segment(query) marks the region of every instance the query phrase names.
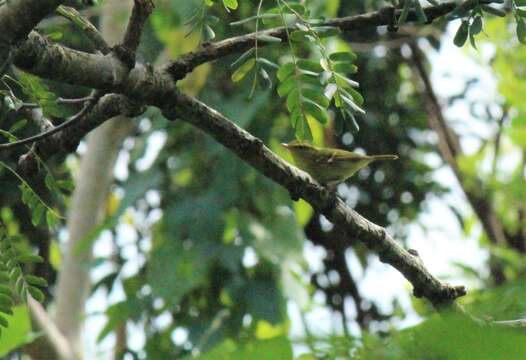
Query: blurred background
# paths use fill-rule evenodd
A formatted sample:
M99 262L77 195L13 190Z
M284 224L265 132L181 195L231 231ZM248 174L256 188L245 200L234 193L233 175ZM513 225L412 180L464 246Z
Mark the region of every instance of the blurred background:
M127 124L114 151L116 160L108 165L114 178L101 204L101 224L81 236L79 252L94 253L79 264L91 281L89 295L82 299L86 316L79 316L80 336L85 359L401 359L515 359L501 350L515 348L521 339L515 332L473 330L469 324L441 321L427 302L413 297L411 285L393 268L381 262L356 239L340 241L345 236L303 201L293 202L287 192L245 164L211 138L183 122L168 122L157 109L153 108ZM476 36L476 43L457 47L453 41L461 20L438 21L431 25L408 25L391 34L385 27L361 29L324 40L331 51L351 49L357 54L358 72L349 76L360 83L366 115L356 117L361 130L337 132L334 125L342 120L338 111L330 111L331 124L325 127L310 121L315 144L375 154L399 154L399 161L371 165L337 188L338 194L361 215L386 228L404 247L415 249L431 273L444 281L468 287L468 294L459 300L471 314L484 319L506 320L526 316L525 260L526 242L526 107L522 98L526 92L526 50L517 39L513 15L504 17L484 16L484 31ZM43 221L33 226L31 211L20 202L19 179L4 169L1 173L0 216L11 236L17 236L22 246L36 249L47 261L31 270L49 281L46 302L51 313L60 313L58 280L67 269L64 258L72 225L73 193L83 178L78 176L93 144L82 142L76 153L47 163L48 171L61 181L71 183L60 197L44 193L50 204L68 218L51 227ZM251 75L237 83L231 80L235 55L198 67L179 84L182 91L195 96L259 138L283 158L293 161L279 144L295 138L284 104L274 87L259 86L250 99ZM255 15L259 1L240 1L237 9L227 11L221 2L204 7L200 1L159 0L144 33L138 60L158 65L196 48L213 29L216 41L255 30L252 21L236 28L228 24ZM97 5L85 5L83 12L116 44L127 21L130 3L106 0ZM341 17L376 11L387 4L383 1L308 0L306 5L314 16ZM55 15L41 24L40 31L70 47L90 51L90 44L71 23ZM20 308L20 317L6 333L25 335L0 346L5 355L30 340L26 310ZM291 55L283 44L258 49L265 58L281 65ZM88 95L88 90L45 81L54 94L73 98ZM0 124L6 130L22 116L4 108ZM214 17L190 29L186 24L199 9ZM317 59L315 47L296 48L298 56ZM16 130L19 138L36 132L29 126ZM262 1L263 10L276 6L273 1ZM18 154L13 154L3 162L15 164ZM468 331L474 336L454 341ZM15 360L19 349L9 355Z

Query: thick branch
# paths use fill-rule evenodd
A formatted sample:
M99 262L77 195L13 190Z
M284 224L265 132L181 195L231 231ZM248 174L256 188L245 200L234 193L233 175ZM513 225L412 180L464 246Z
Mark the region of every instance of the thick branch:
M443 283L428 272L419 257L411 254L398 244L385 229L369 221L350 208L342 201L316 182L306 173L290 165L275 154L258 139L236 125L213 109L195 99L179 93L177 102L175 106L176 113L186 114L180 119L190 123L212 136L220 143L229 149L244 161L251 165L263 174L284 187L291 193L308 201L314 209L325 215L328 219L345 232L363 243L372 251L378 254L382 262L390 264L403 274L414 287L415 296L427 298L434 306L438 307L451 304L455 299L465 294L464 286L453 286ZM165 115L174 118L176 114L165 110ZM347 241L345 236L341 241Z
M455 287L441 282L429 273L419 258L403 249L387 232L384 228L372 223L345 205L341 199L337 198L318 184L307 174L291 166L268 149L262 142L234 124L217 112L199 101L179 93L171 76L165 72L143 67L135 67L130 73L125 65L114 58L88 54L72 50L56 45L51 45L36 33L32 33L29 39L17 53L16 65L37 75L73 84L84 85L104 90L120 92L138 102L160 107L168 118L174 119L180 114L185 114L185 120L206 132L262 173L287 189L295 196L304 198L318 211L322 213L337 226L354 238L360 239L368 248L377 253L382 261L395 267L413 284L415 295L427 298L436 306L446 305L465 293L464 286ZM364 21L373 15L365 15L353 18L354 26L364 26ZM347 30L353 27L341 19L341 26ZM441 9L452 9L451 3L449 7L442 5Z
M43 332L45 337L42 337L29 344L24 347L24 351L34 359L50 359L73 360L77 360L81 358L75 351L67 339L57 327L54 321L50 318L48 314L41 304L32 298L30 296L27 300L33 326L33 328Z
M4 69L5 64L9 61L10 55L12 48L22 42L34 27L45 17L56 9L65 0L19 0L15 1L6 1L0 8L0 69Z

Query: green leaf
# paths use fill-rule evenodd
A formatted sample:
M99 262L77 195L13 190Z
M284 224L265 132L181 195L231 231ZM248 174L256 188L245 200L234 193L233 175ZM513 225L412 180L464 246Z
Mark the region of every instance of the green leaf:
M277 75L278 79L282 82L287 78L293 74L295 70L295 66L294 63L290 62L281 66L277 73Z
M301 91L302 96L312 101L322 107L326 109L329 105L329 99L326 97L321 89L312 89L306 88Z
M310 32L305 30L294 30L290 35L290 39L291 41L300 42L304 42L314 40Z
M290 91L296 87L297 83L297 81L295 77L290 77L287 79L278 86L277 91L279 96L282 97L286 96Z
M331 26L316 26L318 27L313 27L313 29L318 35L321 38L329 37L337 35L341 33L341 31L339 28Z
M476 17L475 17L471 25L469 30L470 34L475 35L479 34L482 30L482 24L483 26L482 17L478 16Z
M313 72L318 73L322 72L324 70L320 64L319 62L311 60L303 59L299 59L297 62L297 66L301 69Z
M237 0L223 0L223 3L226 8L234 10L237 9L238 5L238 4Z
M32 254L24 254L16 257L16 261L17 261L20 263L28 264L33 263L43 263L44 261L44 259L40 256Z
M300 102L299 89L295 88L291 91L290 91L287 97L287 101L286 102L287 108L291 113L295 111L298 107Z
M23 128L27 125L27 120L25 119L23 119L18 121L9 128L8 132L10 133L14 133L19 130Z
M251 57L254 52L255 54L255 48L250 48L252 49L247 50L232 63L231 66L233 68L237 67L238 65L244 63L247 59Z
M9 286L2 284L0 284L0 294L2 294L9 297L12 297L13 294L11 288Z
M242 65L233 73L231 77L234 82L238 82L242 80L246 75L254 66L256 62L255 58L251 58Z
M343 51L345 52L336 52L329 55L329 59L332 61L352 62L353 62L357 59L357 55L352 52L348 51Z
M33 286L29 286L28 289L29 294L36 300L39 302L43 302L45 300L45 296L43 292L39 289L38 288Z
M279 43L283 40L281 38L264 34L261 34L256 37L257 40L260 41L268 43Z
M518 18L517 24L516 31L518 39L522 44L526 44L526 23L521 17L519 20Z
M6 331L1 335L0 346L0 357L4 358L9 353L34 340L34 336L31 335L31 328L29 314L27 306L17 306L13 308L12 315L7 317L7 319L10 323L8 331Z
M316 103L310 100L305 98L302 106L305 112L313 117L318 121L323 124L326 124L328 121L328 117L327 113L324 108L319 105Z
M0 306L0 313L1 313L9 315L13 315L13 309L9 307Z
M337 62L333 64L333 70L339 73L349 74L353 74L357 72L359 68L355 65L347 62Z
M32 285L34 285L42 287L47 287L48 285L47 281L43 278L31 275L26 275L25 278L26 282Z
M342 92L353 99L357 104L361 106L364 102L364 98L363 97L359 92L352 88L348 88L346 89L342 89Z
M313 138L311 130L306 118L299 113L295 114L297 115L292 115L294 125L295 135L299 140L303 140L312 141Z
M467 39L468 35L469 24L467 20L463 20L459 28L458 29L454 38L454 44L459 47L462 47L465 43Z
M5 294L0 294L0 306L4 307L9 308L13 307L14 303L13 304L13 299L9 296L3 295Z
M415 10L417 18L419 23L424 24L428 22L427 16L426 15L422 8L419 0L416 0L414 1L415 5Z
M207 24L205 24L202 31L203 33L204 40L207 41L213 40L216 36L216 35L213 29Z
M399 17L398 20L397 24L400 25L404 24L406 22L409 11L411 6L413 2L413 0L406 0L403 7Z
M275 69L279 69L279 65L267 59L262 57L259 57L255 60L259 63L263 65L265 65L271 68Z
M9 321L8 323L7 319L2 316L0 316L0 326L5 327L3 328L7 328L9 325Z
M38 203L31 209L32 211L31 220L33 225L37 227L40 223L42 219L42 217L46 209L45 208L42 204Z

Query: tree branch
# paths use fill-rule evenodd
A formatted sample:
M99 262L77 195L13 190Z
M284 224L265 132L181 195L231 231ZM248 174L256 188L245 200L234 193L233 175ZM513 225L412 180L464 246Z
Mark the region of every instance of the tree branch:
M32 298L28 296L28 306L33 327L44 333L45 338L39 338L32 343L24 346L24 351L34 359L50 359L73 360L78 360L81 358L79 354L75 352L73 348L67 339L57 327L54 321L50 318L48 314L41 304Z
M130 51L131 53L135 54L138 48L144 25L149 16L152 12L155 6L152 0L134 0L134 5L130 19L125 32L124 39L122 45Z
M190 123L212 136L216 140L263 174L284 187L295 197L300 197L310 203L313 208L323 214L334 224L353 238L358 239L372 251L379 255L381 261L391 265L403 274L406 279L414 286L414 296L427 298L436 308L452 304L455 299L465 294L465 288L461 286L452 286L442 282L430 274L419 257L411 254L399 245L385 229L369 221L350 208L339 198L320 185L308 174L292 166L276 155L259 140L204 103L183 94L179 93L177 102L172 110L165 109L165 116L174 119L177 113L185 114L182 120ZM346 241L347 237L343 237L340 241Z
M12 48L24 40L33 28L45 17L56 9L65 0L19 0L15 1L8 1L2 6L0 6L0 74L2 74L11 57L11 52Z
M89 54L50 44L37 34L32 33L29 39L17 52L16 65L37 75L72 84L84 85L100 89L119 92L138 102L160 107L168 118L175 119L179 113L185 114L185 120L209 134L244 160L262 173L287 189L296 197L302 197L337 226L354 238L358 238L371 250L379 255L382 261L391 265L400 271L413 285L415 295L426 298L437 307L450 304L458 297L465 294L465 287L446 285L429 273L418 256L413 255L401 247L387 232L384 228L372 223L345 205L341 199L337 198L318 184L307 174L289 165L267 148L262 142L234 124L217 112L199 101L178 92L173 79L167 72L139 66L128 72L126 66L113 58ZM195 64L206 62L253 45L254 34L211 45L214 51L197 52ZM364 26L384 25L392 21L383 11L354 17L330 20L328 24L336 25L345 30L352 30ZM449 2L426 10L430 19L450 12L454 7L454 3Z
M177 80L182 79L196 67L202 64L236 53L242 52L254 47L257 36L267 35L279 38L283 41L287 41L287 33L284 27L280 27L254 33L234 37L213 43L206 43L197 50L183 55L177 59L167 64L164 68ZM386 7L378 11L354 16L331 19L321 25L338 27L343 31L352 31L363 30L368 28L388 25L392 25L394 20L400 15L400 10L390 7ZM450 1L439 5L425 8L425 12L427 17L430 22L451 12L458 4L454 2ZM418 20L415 11L410 11L407 20L412 21ZM259 40L258 45L260 47L270 45Z

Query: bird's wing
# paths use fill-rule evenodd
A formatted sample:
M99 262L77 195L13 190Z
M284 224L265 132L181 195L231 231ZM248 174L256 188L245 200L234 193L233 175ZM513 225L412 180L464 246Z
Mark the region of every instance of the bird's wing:
M332 154L332 161L340 161L359 160L370 160L370 156L355 153L342 150L338 150Z

